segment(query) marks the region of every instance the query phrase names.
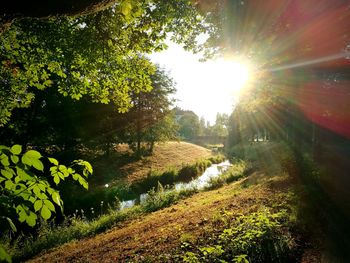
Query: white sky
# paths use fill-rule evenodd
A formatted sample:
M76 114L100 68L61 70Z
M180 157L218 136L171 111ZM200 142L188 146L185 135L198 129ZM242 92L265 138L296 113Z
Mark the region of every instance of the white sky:
M217 112L230 114L232 112L234 103L237 97L237 90L235 96L235 87L232 87L232 80L237 81L237 75L240 69L232 72L232 67L221 66L216 62L211 61L207 62L199 62L200 55L195 55L182 49L182 47L173 43L168 43L169 47L167 50L150 55L152 61L157 63L167 71L169 71L171 76L176 83L177 92L175 97L178 101L177 104L180 108L194 111L200 117L202 116L213 124L214 123Z

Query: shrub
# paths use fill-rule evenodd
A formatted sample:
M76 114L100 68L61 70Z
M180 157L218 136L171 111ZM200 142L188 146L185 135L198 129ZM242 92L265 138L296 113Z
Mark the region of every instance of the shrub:
M204 189L209 190L210 190L218 188L224 185L224 184L233 182L238 180L246 176L247 174L248 168L247 164L243 161L238 161L235 165L231 167L225 172L220 176L216 177L210 179L209 184L210 185Z
M283 227L281 223L286 221L287 214L284 211L272 214L267 209L246 215L241 215L228 221L224 212L223 216L226 226L217 237L207 239L214 241L209 244L201 247L182 246L186 250L190 249L193 251L184 251L183 258L184 262L284 262L291 259L291 251L288 239L283 232Z
M149 191L147 196L145 200L141 205L142 209L146 212L152 212L171 205L172 204L181 199L189 196L196 192L198 190L192 189L185 189L177 191L177 190L169 188L168 186L164 187L159 183L158 182L158 186L156 190L153 188Z
M217 155L213 156L207 159L213 164L217 164L222 162L225 161L226 157L223 155Z

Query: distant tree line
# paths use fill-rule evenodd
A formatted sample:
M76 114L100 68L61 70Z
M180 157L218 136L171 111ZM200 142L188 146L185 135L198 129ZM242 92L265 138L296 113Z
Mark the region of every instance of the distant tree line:
M174 112L177 123L179 127L178 133L179 137L189 141L195 141L193 142L202 141L220 141L219 137L220 138L226 138L228 134L228 122L229 118L228 114L224 113L217 113L215 123L211 125L209 121L206 121L204 117L199 118L193 111L180 109L181 108L174 108Z

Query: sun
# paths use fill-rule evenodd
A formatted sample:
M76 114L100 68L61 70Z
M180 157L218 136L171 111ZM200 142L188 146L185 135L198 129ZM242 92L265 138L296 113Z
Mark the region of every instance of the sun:
M217 88L222 92L229 93L232 95L236 96L240 94L241 90L245 87L251 76L250 72L250 68L248 63L242 61L236 60L227 60L221 59L213 62L213 73L217 80Z

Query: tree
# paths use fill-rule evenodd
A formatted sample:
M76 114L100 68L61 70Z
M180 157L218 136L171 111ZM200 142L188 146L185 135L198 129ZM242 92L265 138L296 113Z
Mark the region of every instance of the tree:
M217 113L216 118L215 124L211 127L212 133L213 136L222 137L226 137L228 134L227 128L228 122L228 115L224 113Z
M155 67L141 55L166 48L162 42L166 37L168 32L173 32L172 40L183 43L187 48L193 47L192 40L204 30L197 13L189 1L124 1L104 11L83 17L68 18L62 17L47 20L29 19L18 20L1 33L0 46L0 126L8 125L13 109L29 107L38 91L45 90L54 91L61 95L77 100L87 97L93 102L113 103L120 112L125 112L132 106L131 95L151 90L151 76L155 71ZM40 159L42 154L33 150L24 153L22 157L18 157L22 150L18 144L10 148L4 146L1 151L1 197L10 200L9 196L17 195L19 190L27 195L21 199L17 199L18 203L3 202L6 211L16 211L21 221L25 221L32 226L36 220L35 212L41 209L43 218L48 218L53 209L47 198L46 191L50 194L57 193L44 182L39 180L32 170L43 170L44 166ZM55 166L50 170L55 184L70 175L85 186L85 179L72 169L61 165L54 159L48 159ZM10 12L6 11L0 22L8 21ZM37 109L41 110L46 106L40 105ZM78 165L84 164L79 161L73 164ZM34 203L34 213L31 207ZM87 175L89 171L82 174Z
M159 121L152 126L147 129L144 134L144 140L148 145L148 150L151 155L153 152L155 142L162 142L177 139L178 126L175 122L175 120L174 116L172 112L170 112L166 115Z
M199 135L200 128L199 119L197 115L194 112L190 111L184 111L179 109L178 108L174 114L178 115L179 135L183 138L187 140L192 140L197 136Z
M207 124L204 117L201 117L199 121L199 136L204 136L208 135L208 129Z
M0 96L0 125L5 125L11 116L13 109L21 107L28 107L35 97L34 89L44 90L51 87L64 96L69 96L76 100L87 97L92 101L106 103L113 102L120 112L125 112L132 106L130 94L134 92L147 91L151 89L151 76L156 68L142 54L161 50L166 47L163 42L169 32L172 32L172 39L179 43L183 43L186 48L194 47L193 39L205 30L194 7L187 1L153 1L137 2L133 5L129 15L117 6L108 9L98 13L76 18L60 18L48 20L24 19L13 23L11 27L3 33L0 42L0 56L2 63L0 70L1 81Z
M152 82L152 90L149 92L140 92L132 94L132 102L133 106L130 111L123 116L128 119L129 123L126 128L125 133L125 138L136 152L137 154L141 154L141 142L148 142L150 147L149 149L152 153L154 142L174 138L175 125L172 117L170 108L174 101L170 97L175 91L173 80L167 75L163 69L157 67L157 70L155 74L151 76Z

